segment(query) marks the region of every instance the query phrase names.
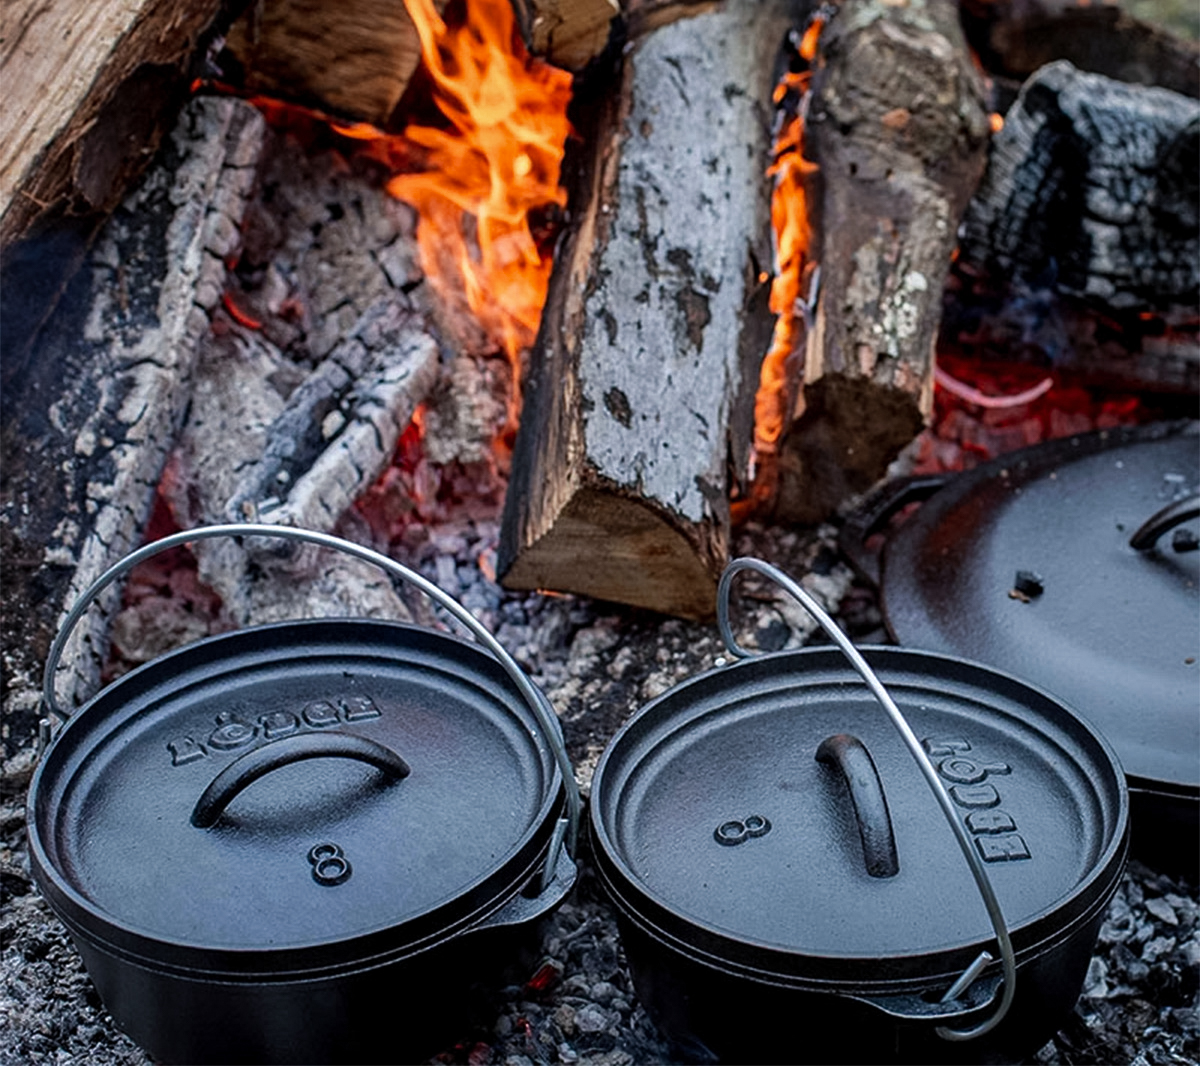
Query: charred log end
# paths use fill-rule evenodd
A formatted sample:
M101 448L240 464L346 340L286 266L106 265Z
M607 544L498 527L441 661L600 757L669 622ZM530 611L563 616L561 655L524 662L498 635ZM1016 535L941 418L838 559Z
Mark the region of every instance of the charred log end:
M917 397L898 388L883 389L869 379L827 375L805 389L806 411L793 427L778 457L780 487L775 510L776 521L812 525L828 519L845 498L865 491L880 478L902 449L921 431L923 420Z
M597 485L580 487L566 502L548 532L520 552L502 542L498 568L501 585L510 590L552 589L645 608L691 620L710 621L715 615L717 581L727 552L727 536L715 525L701 525L686 533L649 502L620 495L616 488Z

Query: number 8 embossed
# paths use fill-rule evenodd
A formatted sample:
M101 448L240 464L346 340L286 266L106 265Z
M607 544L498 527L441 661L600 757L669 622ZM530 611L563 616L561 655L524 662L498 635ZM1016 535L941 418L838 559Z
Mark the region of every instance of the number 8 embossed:
M771 828L771 824L766 817L756 814L752 814L741 820L732 820L724 822L715 829L713 835L717 842L725 846L735 846L743 843L746 839L765 835Z

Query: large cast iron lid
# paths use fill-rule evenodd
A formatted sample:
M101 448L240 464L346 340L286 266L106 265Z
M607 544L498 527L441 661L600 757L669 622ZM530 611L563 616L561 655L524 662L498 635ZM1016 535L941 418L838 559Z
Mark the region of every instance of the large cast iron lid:
M592 828L607 881L641 920L693 953L767 974L868 982L961 971L991 936L987 915L962 853L911 753L877 701L838 650L815 648L747 660L688 680L652 702L617 734L597 766L592 788ZM1018 952L1059 933L1109 892L1122 854L1128 805L1118 765L1101 737L1052 697L1009 676L947 657L891 648L862 650L928 753L984 863Z
M71 718L44 757L37 779L36 844L66 909L92 933L139 954L213 967L253 966L255 953L295 953L292 963L306 967L338 961L313 949L354 943L359 955L437 937L475 918L528 875L552 828L562 785L553 754L521 695L495 659L472 644L435 632L387 622L337 620L265 626L212 638L163 657L119 680Z
M888 629L902 645L965 656L1013 673L1055 693L1096 725L1113 745L1131 781L1195 792L1200 783L1200 525L1194 501L1200 486L1200 440L1195 423L1102 432L1043 444L1002 458L952 479L891 536L882 557L881 601ZM1164 515L1159 532L1144 533L1140 547L1131 542L1155 514Z

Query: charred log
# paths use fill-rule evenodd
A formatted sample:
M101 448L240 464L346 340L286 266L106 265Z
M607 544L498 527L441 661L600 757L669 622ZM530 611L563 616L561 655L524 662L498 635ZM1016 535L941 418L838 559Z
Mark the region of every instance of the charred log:
M373 483L391 459L401 433L435 384L439 363L437 342L425 327L413 213L333 152L311 157L285 136L272 136L260 168L257 194L246 216L244 249L227 293L226 311L201 349L189 410L165 490L180 526L252 520L326 531L342 528L355 500ZM201 578L219 594L227 614L237 624L314 614L405 615L386 577L358 559L322 559L317 567L313 550L283 551L269 542L209 540L196 544Z
M169 143L163 160L111 219L64 307L42 339L28 371L7 384L3 426L4 469L0 529L7 563L4 617L6 746L17 744L33 726L41 666L64 609L111 563L137 545L164 463L182 421L200 338L209 331L209 316L219 302L225 278L224 258L232 249L253 179L264 128L258 113L241 102L205 100L190 105ZM65 657L58 695L66 705L96 687L105 647L106 620L115 605L110 596L81 625Z
M801 412L785 434L778 460L777 518L805 523L823 521L847 495L867 489L920 430L931 403L934 342L940 317L941 295L962 214L984 168L988 127L982 89L963 40L956 6L948 0L899 5L882 0L846 0L821 37L822 64L814 80L806 132L809 156L820 166L819 250L821 289L807 343Z
M729 549L729 464L744 466L757 366L770 335L764 279L769 268L769 189L764 174L769 154L773 66L790 23L789 4L735 1L716 11L672 23L647 36L632 49L595 135L572 229L556 260L546 312L532 359L502 528L498 568L508 588L557 588L689 617L707 617L714 611L716 581Z
M1047 67L1026 84L995 140L985 179L964 218L962 261L1026 283L1041 279L1062 292L1117 310L1167 311L1180 305L1194 312L1200 292L1200 101L1164 89L1124 84L1059 62Z

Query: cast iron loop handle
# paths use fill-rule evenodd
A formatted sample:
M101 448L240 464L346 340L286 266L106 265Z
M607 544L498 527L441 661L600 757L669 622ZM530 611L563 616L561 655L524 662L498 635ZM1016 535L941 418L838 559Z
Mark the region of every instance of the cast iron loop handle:
M877 587L881 584L880 552L867 548L869 538L883 529L887 521L909 503L923 502L941 489L951 479L949 474L927 474L893 479L884 483L866 496L848 517L838 535L838 546L858 573Z
M1153 548L1162 534L1183 522L1200 516L1200 494L1193 495L1174 501L1161 509L1144 522L1131 537L1129 543L1132 548L1138 551L1145 551Z
M999 944L1003 968L1003 990L1000 1004L994 1014L975 1027L964 1030L939 1027L934 1031L947 1041L964 1041L977 1038L993 1029L1007 1014L1015 994L1016 962L1010 935L997 898L987 874L944 786L921 744L902 713L875 673L855 646L817 602L796 582L780 570L760 560L745 557L730 561L721 577L718 590L718 620L723 640L728 651L737 658L750 658L754 654L738 644L730 623L729 598L733 577L742 570L753 570L771 579L803 605L850 661L886 712L915 760L941 808L975 880ZM981 955L968 969L979 971L986 962ZM962 978L953 986L958 989Z
M445 609L493 655L519 690L546 736L562 776L567 802L568 825L566 839L567 850L574 857L583 803L553 710L545 696L532 683L495 637L458 602L420 574L376 551L328 534L305 529L259 523L231 523L207 526L172 534L136 550L108 568L78 599L64 619L51 647L44 670L42 699L46 709L63 722L70 714L58 705L54 689L55 675L70 633L93 601L108 585L144 560L173 547L204 539L256 536L312 543L357 557L417 588Z
M895 876L900 870L893 828L881 780L874 762L867 748L857 737L845 733L827 737L816 750L815 759L840 771L848 787L860 835L867 872L871 877L884 878Z
M272 771L299 761L322 757L336 757L354 759L375 767L397 781L410 774L410 767L397 753L374 740L353 734L333 732L322 734L303 734L282 738L246 752L216 775L198 799L190 819L192 826L203 829L213 826L235 796L259 778Z

